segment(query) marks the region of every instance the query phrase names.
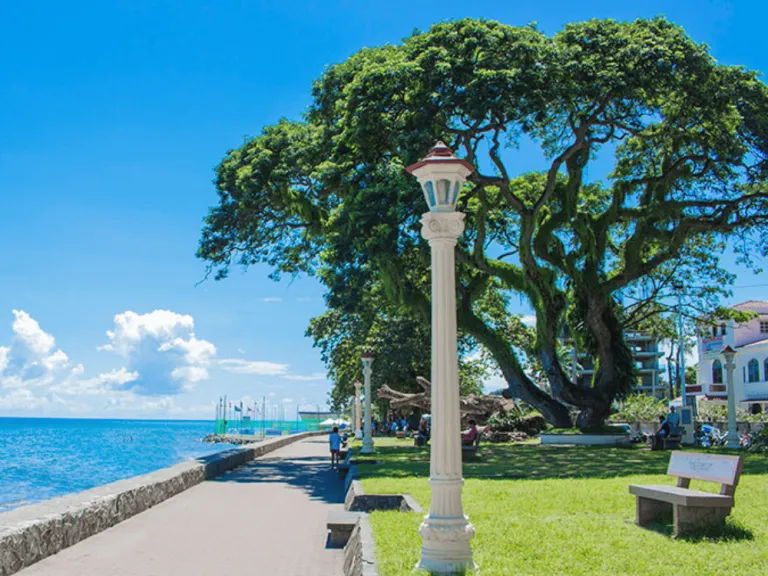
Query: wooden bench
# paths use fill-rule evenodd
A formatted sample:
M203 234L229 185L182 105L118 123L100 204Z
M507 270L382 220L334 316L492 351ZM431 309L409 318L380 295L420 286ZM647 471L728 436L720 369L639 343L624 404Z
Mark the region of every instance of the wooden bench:
M677 486L649 486L629 485L629 491L636 496L636 522L640 527L658 521L672 512L674 524L674 533L676 537L705 528L722 527L734 504L734 495L742 469L742 458L738 456L716 455L676 451L671 454L667 475L677 477ZM721 486L719 494L689 489L691 479L719 483Z
M327 529L330 531L329 542L330 547L344 547L349 539L354 528L358 521L360 516L364 512L350 512L343 510L338 511L333 511L329 512L327 522Z

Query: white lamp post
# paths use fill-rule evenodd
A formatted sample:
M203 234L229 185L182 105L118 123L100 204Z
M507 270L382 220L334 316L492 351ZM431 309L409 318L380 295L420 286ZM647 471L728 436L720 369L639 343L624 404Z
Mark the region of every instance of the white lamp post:
M354 382L355 392L355 421L354 419L355 438L362 438L361 417L361 404L360 397L362 385L359 381Z
M374 451L374 444L372 436L371 423L371 384L370 380L372 372L373 355L367 352L362 355L361 359L363 366L363 370L365 385L365 402L363 428L363 441L361 454L372 454Z
M727 377L728 413L728 432L726 438L726 448L740 448L740 438L737 430L735 406L734 374L735 366L734 359L736 352L732 347L726 346L722 353L725 358L725 365Z
M474 169L469 163L456 157L444 142L438 142L423 160L408 167L407 171L419 180L430 211L422 216L422 235L429 242L431 249L432 315L431 390L432 433L431 438L430 481L432 496L430 509L419 529L423 542L420 560L417 567L433 573L448 574L474 568L470 543L475 530L463 511L461 495L463 485L459 397L456 310L455 249L458 238L464 229L464 214L454 211L459 192L467 177Z

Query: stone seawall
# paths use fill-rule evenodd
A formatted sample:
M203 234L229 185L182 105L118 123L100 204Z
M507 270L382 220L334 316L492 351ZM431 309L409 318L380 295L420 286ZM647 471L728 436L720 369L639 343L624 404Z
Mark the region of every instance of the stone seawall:
M111 527L172 497L198 484L289 444L311 436L327 434L327 432L310 432L266 440L262 442L228 450L146 474L95 488L87 491L50 500L0 514L0 576L7 576Z
M344 565L343 572L344 576L378 576L375 559L375 551L372 531L368 517L364 514L358 522L353 531L344 549Z

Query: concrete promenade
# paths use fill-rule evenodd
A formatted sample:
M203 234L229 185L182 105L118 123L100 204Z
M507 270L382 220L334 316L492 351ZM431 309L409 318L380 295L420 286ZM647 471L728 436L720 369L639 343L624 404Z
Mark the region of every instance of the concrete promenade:
M187 575L192 576L252 576L258 574L288 576L336 576L342 573L343 562L341 550L326 549L326 520L329 511L343 509L343 482L329 466L328 443L326 437L313 437L281 448L217 479L200 484L132 518L17 573L22 576L147 576Z

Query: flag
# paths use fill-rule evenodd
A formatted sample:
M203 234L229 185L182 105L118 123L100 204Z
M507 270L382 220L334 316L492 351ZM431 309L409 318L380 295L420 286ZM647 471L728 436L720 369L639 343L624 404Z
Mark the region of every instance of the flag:
M236 405L234 407L234 411L239 412L241 412L241 407Z

